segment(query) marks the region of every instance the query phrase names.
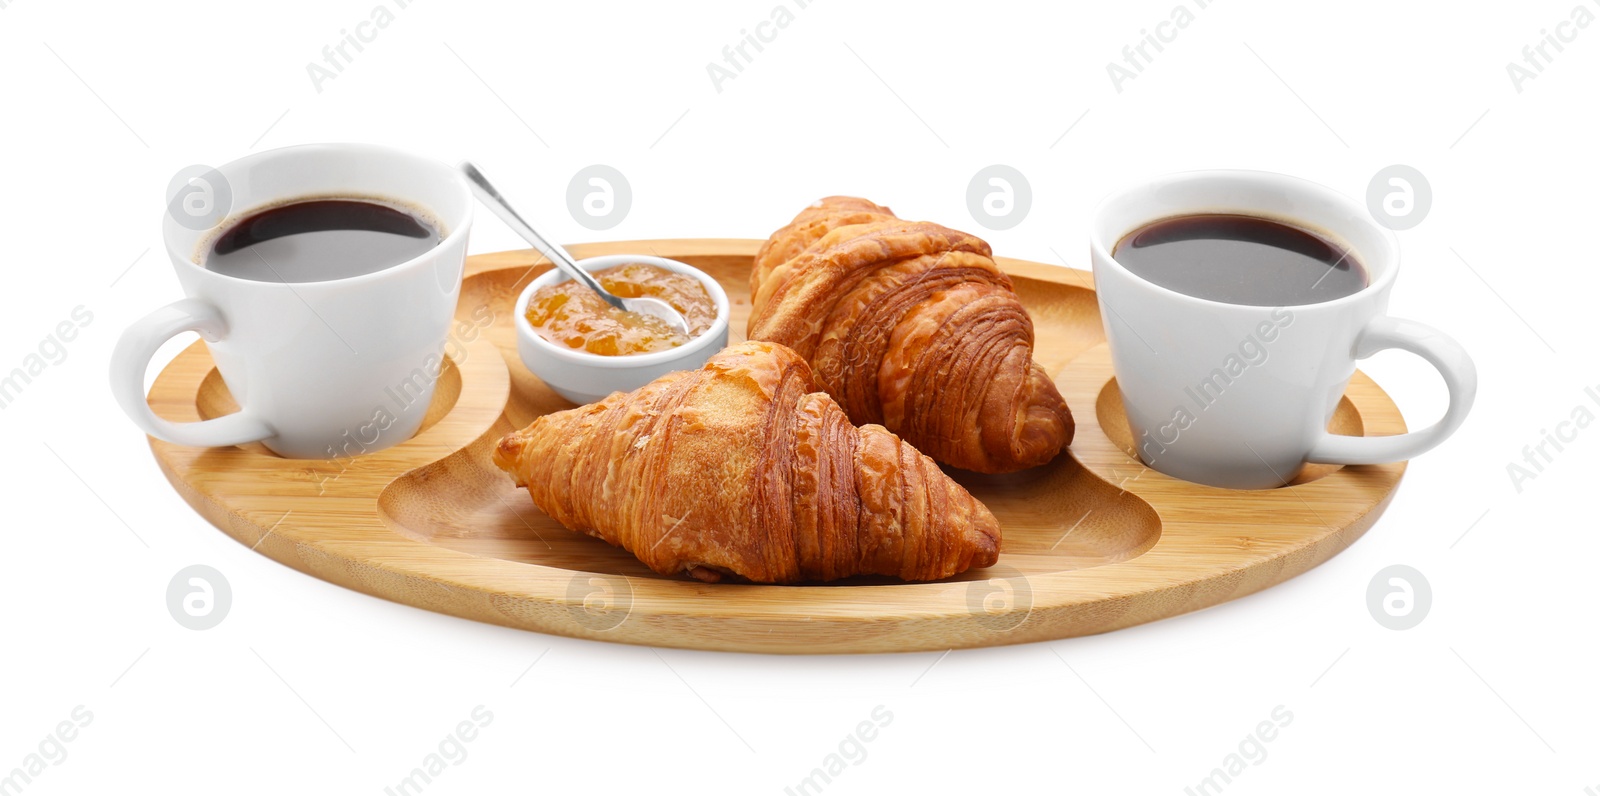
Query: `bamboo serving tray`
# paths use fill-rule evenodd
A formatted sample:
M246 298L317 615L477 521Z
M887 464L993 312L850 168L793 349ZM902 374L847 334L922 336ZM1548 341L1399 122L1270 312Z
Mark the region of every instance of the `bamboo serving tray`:
M554 524L488 458L496 439L546 413L571 407L524 368L516 352L511 306L524 285L550 265L530 251L470 257L458 309L457 354L442 371L424 427L412 440L379 452L326 461L281 459L258 445L203 450L150 440L156 459L179 494L206 519L252 550L325 581L419 608L522 629L616 642L700 649L784 653L889 652L962 648L1048 640L1110 631L1207 607L1280 583L1333 557L1366 531L1388 504L1406 465L1308 468L1290 487L1232 492L1165 477L1137 462L1105 343L1089 273L999 257L1036 324L1036 359L1056 380L1078 423L1070 451L1044 467L1005 476L950 473L996 514L1003 531L999 564L942 582L915 584L863 577L815 587L714 584L657 575L624 551ZM731 342L741 340L749 312L749 272L760 240L685 239L578 245L575 257L646 252L690 263L719 279L732 300ZM199 420L236 409L202 342L196 342L165 367L149 393L154 412L170 420ZM1406 431L1400 412L1380 388L1358 371L1329 427L1342 434L1390 435Z

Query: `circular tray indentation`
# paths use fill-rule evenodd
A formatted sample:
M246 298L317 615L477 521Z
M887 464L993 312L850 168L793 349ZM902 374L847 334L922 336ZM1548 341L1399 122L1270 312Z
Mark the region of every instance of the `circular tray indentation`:
M1122 395L1116 380L1112 377L1099 392L1095 404L1097 418L1107 437L1132 459L1138 461L1138 455L1133 434L1125 413ZM1364 429L1360 414L1347 397L1342 397L1328 425L1328 431L1335 434L1355 436L1363 436ZM1312 482L1328 476L1341 469L1341 465L1327 464L1307 464L1284 486L1294 486Z
M459 369L452 358L447 355L443 359L439 375L434 382L434 392L422 423L413 437L419 436L431 428L454 408L461 394L462 381ZM195 397L195 408L201 419L212 419L239 411L239 406L218 370L213 367L203 378ZM237 446L254 453L279 458L277 454L258 442Z

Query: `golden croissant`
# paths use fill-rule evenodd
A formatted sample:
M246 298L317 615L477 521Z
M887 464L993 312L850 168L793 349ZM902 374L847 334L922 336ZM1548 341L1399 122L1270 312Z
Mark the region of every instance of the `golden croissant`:
M1051 380L1033 360L1033 324L983 239L935 224L900 220L889 209L855 197L828 197L805 209L787 226L774 233L756 256L751 281L753 302L748 337L788 345L809 362L818 381L857 424L879 423L936 460L960 468L988 473L1010 472L1050 462L1071 440L1075 428L1070 411Z
M796 353L780 345L747 342L724 349L699 370L670 373L631 393L615 393L597 403L547 415L498 441L492 461L527 489L535 504L562 525L623 547L656 572L667 575L683 573L711 582L730 574L760 584L826 581L861 574L889 575L908 580L932 580L996 563L1000 532L994 516L928 458L880 426L854 427L833 399L818 390L809 367Z

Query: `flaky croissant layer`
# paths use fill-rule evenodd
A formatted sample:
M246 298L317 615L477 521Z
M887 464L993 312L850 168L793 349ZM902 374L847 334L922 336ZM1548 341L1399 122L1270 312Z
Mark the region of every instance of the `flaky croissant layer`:
M889 575L908 580L934 580L997 561L1000 532L994 516L927 457L879 425L855 427L833 399L820 391L805 360L784 345L750 342L724 349L699 370L669 374L633 392L614 394L595 404L547 415L499 441L492 460L525 487L538 507L565 526L622 546L659 574L689 573L706 581L732 574L760 584L826 581L861 574Z
M1049 462L1071 441L1074 425L1070 411L1049 377L1033 360L1033 326L1008 277L994 262L988 244L974 236L935 224L901 220L886 208L855 197L829 197L811 205L765 243L754 261L749 337L789 345L812 365L819 382L856 423L880 423L938 461L979 472L1009 472Z

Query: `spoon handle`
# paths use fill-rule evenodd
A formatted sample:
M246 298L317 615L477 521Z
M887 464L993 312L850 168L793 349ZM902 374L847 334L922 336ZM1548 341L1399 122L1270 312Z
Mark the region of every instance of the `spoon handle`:
M548 241L542 236L511 207L476 166L469 161L463 161L458 167L471 184L475 196L492 210L509 226L567 275L585 285L614 307L625 310L622 300L606 291L593 276L579 266L561 246Z

